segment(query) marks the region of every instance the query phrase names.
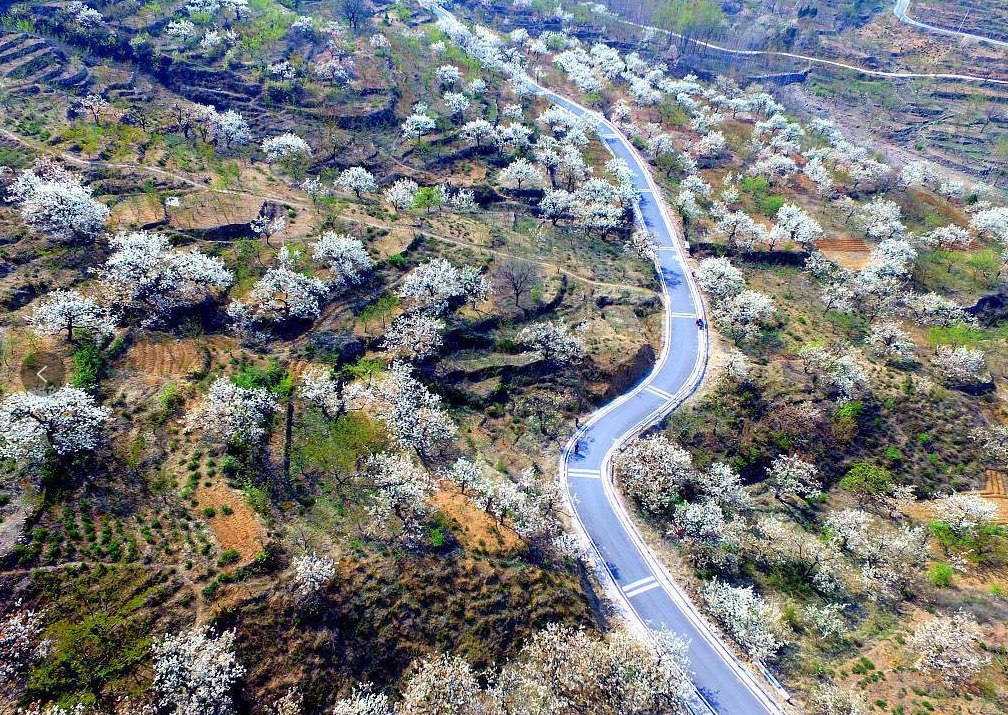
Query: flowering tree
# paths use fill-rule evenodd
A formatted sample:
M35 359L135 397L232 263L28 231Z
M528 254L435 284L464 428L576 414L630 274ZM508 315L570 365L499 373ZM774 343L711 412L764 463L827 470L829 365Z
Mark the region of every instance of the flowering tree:
M204 626L176 634L167 634L152 645L153 661L153 689L161 695L160 705L175 715L229 715L234 711L230 691L234 684L246 671L236 659L234 653L235 631L227 631L214 638Z
M412 207L419 188L416 182L408 179L400 179L394 183L386 190L385 195L386 199L391 203L396 210L401 211L408 209Z
M684 502L676 506L672 521L673 527L668 534L678 539L685 554L693 564L699 568L712 568L723 569L735 563L737 559L737 552L742 546L745 529L743 522L727 518L721 506L714 499L706 499L696 502Z
M565 365L575 363L585 358L585 350L582 339L572 332L563 320L556 321L541 321L524 327L516 336L516 341L520 344L531 350L539 351L545 361Z
M889 320L871 326L864 342L880 357L896 362L906 362L913 361L916 347L908 333L903 330L897 322Z
M950 615L935 615L917 628L908 643L909 647L919 658L918 666L922 671L934 675L951 687L966 685L991 661L978 651L977 644L982 641L982 632L975 618L961 609Z
M351 383L344 391L344 399L349 409L370 409L384 423L395 440L403 447L414 449L423 457L437 446L455 435L457 428L449 415L442 409L440 396L431 392L413 376L412 369L406 364L394 361L388 373L380 379L367 384L360 382Z
M888 239L902 236L907 231L901 220L901 210L895 202L876 197L871 203L861 206L858 213L858 220L868 237L878 239Z
M397 715L441 715L446 712L455 715L482 715L486 712L484 698L477 676L465 660L457 656L442 655L421 661L404 689L402 701L397 709Z
M336 574L336 564L331 558L311 552L295 558L293 565L293 578L296 591L299 597L306 600L313 600L323 591Z
M321 313L320 300L328 291L327 286L318 278L298 272L295 268L299 252L284 246L277 255L277 266L270 269L256 283L244 301L236 300L228 306L228 314L242 332L254 332L255 326L261 324L281 324L292 319L313 319Z
M470 101L463 93L457 92L446 92L443 97L443 101L451 117L460 117L470 106Z
M161 235L139 231L119 234L110 240L109 245L113 252L102 267L97 270L102 292L107 301L135 314L147 313L143 320L144 325L153 325L168 319L175 310L195 305L212 294L214 290L221 291L230 286L234 277L219 258L206 256L198 251L186 251L171 248L167 238Z
M349 697L337 700L331 715L394 715L391 701L385 694L374 692L369 684L364 684L353 692Z
M773 487L775 495L778 499L789 496L800 496L811 499L817 497L821 492L821 485L816 466L799 458L795 455L785 456L776 457L767 470L767 476Z
M302 169L302 165L312 156L312 150L306 141L295 134L288 132L266 139L262 144L261 148L269 163L276 163L290 173L294 173Z
M57 335L65 332L67 342L73 342L74 332L77 328L90 330L101 336L112 334L116 323L107 310L90 298L84 296L75 290L54 290L44 297L34 306L28 321L39 335Z
M695 477L690 454L663 435L658 434L635 439L619 452L614 461L615 476L626 493L644 508L655 514L663 514L679 499L685 485Z
M336 417L342 409L343 405L338 386L329 369L316 365L312 365L305 370L301 377L301 381L298 390L298 395L308 403L320 409L326 417L331 419Z
M790 241L806 248L814 244L823 234L823 230L820 225L800 208L792 204L784 204L778 211L776 216L777 220L775 228Z
M19 600L14 605L14 609L0 620L0 688L23 674L26 670L48 655L52 644L48 639L43 638L43 613L31 609L23 610Z
M781 644L772 631L775 615L767 602L752 590L752 586L734 587L715 578L706 584L703 590L703 595L708 609L746 653L759 662L763 662L775 655Z
M403 357L409 360L423 360L436 354L442 346L445 324L443 320L424 312L407 312L400 316L391 324L386 332L382 348L399 357Z
M373 262L361 241L349 235L327 231L321 235L314 245L313 260L326 264L329 270L330 283L333 288L339 289L352 285L359 285L373 268Z
M868 712L868 707L860 696L837 686L829 685L821 685L812 692L809 703L810 711L813 715L863 715Z
M375 191L377 187L374 176L366 169L360 166L355 166L346 169L342 172L337 180L337 184L347 191L351 191L360 199L363 193L369 193Z
M406 119L401 126L401 133L404 141L410 141L421 137L435 130L436 126L436 119L428 113L428 108L425 103L419 102L412 107L412 112Z
M519 190L521 189L523 184L534 186L542 185L543 179L542 174L528 159L520 158L515 160L500 172L500 178L502 182L516 185Z
M717 299L722 300L736 296L744 290L744 280L742 274L727 258L705 258L698 263L696 275L702 289Z
M367 461L366 472L373 482L375 490L368 508L373 527L386 527L393 521L399 522L399 535L406 543L415 544L422 542L425 524L433 512L428 501L437 489L426 471L416 466L410 458L403 454L381 453L372 455Z
M979 528L992 522L998 517L998 507L995 502L973 494L952 493L933 502L932 507L936 518L948 526L952 531L961 536L975 536Z
M109 420L110 414L106 408L96 405L93 397L81 389L65 386L50 394L40 395L23 392L10 394L0 402L0 457L20 461L40 462L51 453L61 457L93 450L97 447L103 425Z
M268 419L279 407L277 400L265 389L240 387L226 377L218 377L212 385L205 399L187 417L188 428L192 430L201 429L207 438L226 444L241 443L255 445L261 443L267 433Z
M970 349L963 346L955 347L947 345L939 345L933 358L934 366L943 380L952 385L967 386L980 384L985 382L989 376L987 371L985 357L983 351Z
M238 147L247 145L251 140L251 132L248 122L237 111L227 110L222 113L216 113L214 120L215 129L214 134L214 141L219 150L230 151Z
M535 703L540 712L562 714L585 713L637 715L660 713L667 715L684 715L689 711L683 700L692 691L686 641L677 635L663 633L653 640L644 640L625 630L617 630L602 638L558 624L551 624L527 641L518 656L505 666L491 695L504 715L521 715L528 712L529 703Z
M718 315L726 332L733 337L737 344L753 339L758 336L762 325L774 315L775 309L771 298L761 293L750 290L744 290L736 295L723 301L718 308Z
M8 189L8 200L18 204L20 213L24 221L33 228L48 233L58 240L71 242L81 240L91 241L103 230L110 211L108 207L93 198L91 189L83 186L77 178L53 162L49 161L37 161L33 169L25 169Z

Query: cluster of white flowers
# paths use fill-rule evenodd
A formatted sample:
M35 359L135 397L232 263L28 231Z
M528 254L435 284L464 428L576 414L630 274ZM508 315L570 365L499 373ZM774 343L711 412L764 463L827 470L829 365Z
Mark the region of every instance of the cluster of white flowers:
M167 634L152 645L153 661L153 689L161 695L160 705L174 715L232 715L233 707L230 691L235 682L244 674L245 669L236 659L234 653L235 631L227 631L214 638L205 626L175 634Z
M419 311L410 311L399 316L388 328L385 334L382 348L395 356L411 360L423 360L437 354L442 346L445 321L427 312Z
M933 512L938 520L944 523L957 534L975 534L978 528L993 522L998 517L998 505L994 502L974 494L953 493L935 500L932 505Z
M821 492L821 484L817 467L813 464L805 461L795 455L782 455L775 458L767 470L767 477L770 481L777 496L800 496L811 499L818 497Z
M404 121L401 126L401 133L404 141L409 141L417 139L435 130L436 126L436 119L433 115L429 114L429 109L425 103L419 102L413 106L411 113Z
M65 332L68 343L73 340L73 334L76 329L86 329L100 336L111 334L115 330L116 322L107 309L92 299L84 296L76 290L54 290L44 297L33 306L28 322L41 335L56 335Z
M947 345L939 345L932 360L934 366L943 380L953 385L962 386L976 385L985 382L989 376L987 369L985 357L982 351L968 348L964 346L955 347Z
M398 521L400 528L399 535L406 543L417 544L423 539L425 526L433 510L428 502L436 490L436 486L426 471L419 467L405 454L379 453L369 456L366 465L366 471L371 478L375 490L368 508L374 528L387 528L394 519Z
M405 363L393 362L388 373L379 379L368 383L356 382L349 385L344 391L344 400L349 409L369 409L384 422L392 437L403 447L424 454L455 435L457 428L450 416L441 408L441 397L429 390L413 376L411 368Z
M978 644L982 639L982 632L975 618L961 609L951 615L937 614L918 627L907 644L919 657L918 667L923 671L935 675L950 687L962 686L967 683L989 663L990 659L979 652Z
M110 211L106 205L93 198L91 189L83 186L77 178L52 161L41 160L31 169L25 169L9 187L8 200L17 204L21 215L26 224L38 230L48 233L59 240L70 241L83 239L92 240L103 231Z
M896 321L887 320L872 325L865 339L865 343L880 357L897 362L913 361L916 347L910 336Z
M463 298L474 305L488 299L491 288L488 280L479 269L471 266L456 267L445 259L432 259L416 267L405 277L398 291L398 296L408 303L412 309L437 314L443 313L455 299Z
M113 252L97 272L102 293L110 303L120 306L123 310L143 314L143 324L150 325L166 319L177 309L197 304L216 290L223 291L233 283L233 275L219 258L206 256L197 251L187 251L172 248L166 237L141 231L120 233L108 241Z
M312 552L298 557L293 562L293 576L296 589L301 598L310 599L316 597L328 584L334 577L336 573L336 565L332 558Z
M12 612L0 619L0 684L8 684L30 667L48 655L52 644L48 639L43 638L43 613L31 609L23 610L21 602L17 601Z
M330 285L337 289L352 285L360 285L373 267L373 263L362 241L349 235L327 231L320 236L313 247L312 259L326 264L329 270Z
M293 319L312 320L321 313L320 299L329 292L325 283L316 277L299 272L295 268L300 252L288 248L285 244L277 254L277 265L269 269L254 285L244 300L236 300L229 305L227 311L239 331L252 335L257 332L257 326L268 324L279 325Z
M270 416L280 408L276 400L265 388L242 388L226 377L217 377L206 397L187 417L188 429L202 431L207 438L223 443L243 442L254 445L262 442L267 432L267 423Z
M359 199L363 193L369 193L375 191L377 187L374 175L362 166L355 166L348 168L341 172L336 182L340 187L348 191L353 191Z
M102 427L110 419L110 413L106 408L96 405L94 397L75 387L65 386L50 394L40 395L24 392L10 394L0 402L0 457L14 460L41 461L51 452L60 457L95 449L99 441Z
M818 386L820 378L829 392L835 395L838 402L845 402L855 398L866 389L869 383L868 377L852 350L830 350L815 344L809 344L800 348L799 355L805 365L806 371L812 374L814 383Z
M343 406L338 386L329 369L316 365L312 365L306 369L302 375L298 390L298 395L307 402L316 406L328 417L332 418L339 414Z
M293 163L306 161L312 154L311 147L306 141L293 133L288 132L266 139L262 144L261 148L269 163Z
M555 321L540 321L524 327L516 336L516 342L530 350L538 351L546 361L557 363L562 366L575 363L583 359L586 353L583 341L580 336L573 332L563 320Z
M412 207L419 189L418 185L415 181L403 178L396 181L385 191L385 197L397 211L403 211Z
M704 585L703 595L708 608L718 621L750 657L761 662L773 657L781 646L781 642L773 632L772 628L776 617L770 605L750 587L734 587L727 583L714 579Z

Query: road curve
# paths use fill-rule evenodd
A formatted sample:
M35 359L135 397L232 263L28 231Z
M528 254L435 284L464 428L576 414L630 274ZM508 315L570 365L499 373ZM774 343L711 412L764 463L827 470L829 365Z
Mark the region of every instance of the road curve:
M998 85L1008 85L1008 80L997 79L983 76L953 73L926 73L874 70L865 67L803 54L766 50L741 50L721 46L713 43L693 39L690 41L699 46L737 56L749 56L778 57L792 59L849 71L867 76L891 79L939 79ZM682 35L657 27L645 25L621 18L615 18L614 22L682 39ZM912 20L896 12L899 19L910 24L926 28L931 27ZM1002 45L999 41L957 33L964 36L973 37ZM908 4L910 0L898 0ZM933 28L940 31L949 32L938 28Z
M997 47L1008 48L1008 42L995 39L980 35L950 29L921 22L911 18L907 14L911 0L897 0L894 9L895 16L903 23L922 29L933 32L962 38L993 45Z
M574 518L604 568L600 574L615 604L620 607L632 627L646 637L670 630L687 638L695 692L688 703L695 713L715 715L782 715L784 711L760 680L742 664L673 579L635 527L612 481L612 456L619 447L675 410L701 384L709 357L706 331L696 327L697 318L706 320L705 307L694 278L686 266L682 239L644 160L626 136L600 114L543 87L526 75L523 79L533 91L588 121L613 155L626 159L640 198L637 220L655 236L654 262L663 296L664 310L663 348L650 374L632 390L591 415L566 444L560 456L560 471ZM437 16L458 22L456 16L432 2L428 6Z

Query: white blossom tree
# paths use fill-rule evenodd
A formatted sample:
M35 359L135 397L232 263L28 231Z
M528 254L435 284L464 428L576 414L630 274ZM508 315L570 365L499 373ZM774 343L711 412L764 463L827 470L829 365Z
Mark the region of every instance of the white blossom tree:
M543 182L543 177L539 170L527 159L523 158L519 158L510 163L506 168L501 171L500 178L503 183L515 185L520 191L523 186L523 184L527 186L540 186Z
M774 315L775 309L771 298L765 294L750 290L744 290L734 296L726 299L719 305L717 314L726 332L738 343L756 339L764 323Z
M174 311L197 304L217 291L223 291L231 285L234 277L219 258L206 256L198 251L187 251L172 248L164 236L143 231L120 233L108 241L113 253L97 271L103 296L108 303L120 306L128 312L143 315L142 322L146 325L153 325L168 319Z
M770 481L777 498L797 496L814 499L821 493L821 486L818 469L815 465L803 460L795 455L782 455L775 458L767 470L767 477Z
M339 387L329 369L316 365L312 365L305 369L296 394L308 403L320 409L326 417L331 419L337 416L343 408Z
M982 639L982 632L975 618L962 609L950 615L937 614L916 628L908 643L909 648L919 657L918 666L921 670L937 677L947 685L953 687L966 685L990 663L989 658L979 651L978 644Z
M8 200L17 204L23 220L34 229L50 234L57 240L71 242L92 240L103 231L110 211L107 206L93 198L91 189L83 186L77 178L52 161L37 161L33 169L25 169L8 189Z
M296 592L300 598L307 600L314 600L324 590L336 575L336 563L327 556L311 552L296 557L292 563L293 577Z
M731 298L741 293L744 288L744 279L740 271L726 258L711 258L702 259L697 266L696 275L702 289L719 300Z
M969 386L984 383L989 376L986 365L986 360L983 352L962 346L939 345L932 359L933 365L942 379L949 384L959 386Z
M283 246L277 256L277 266L269 269L255 284L244 300L236 300L228 306L228 314L241 332L254 333L257 326L263 324L282 324L293 319L312 320L321 313L320 299L327 294L328 288L319 278L296 271L296 264L299 252Z
M659 515L667 511L679 499L686 484L695 478L691 455L662 434L635 439L620 451L614 460L615 477L625 492L638 503L653 514Z
M94 398L83 390L73 387L65 386L50 394L39 395L25 392L11 393L0 402L0 457L20 461L40 462L50 454L62 457L93 450L98 446L102 428L110 417L110 411L96 404Z
M821 226L803 210L794 204L783 204L776 214L776 228L785 236L787 240L797 244L804 249L811 247L824 233Z
M264 388L248 388L239 386L226 377L218 377L201 403L188 414L186 422L189 430L201 430L207 438L225 444L238 443L257 445L266 437L269 418L279 409L278 401Z
M530 350L539 351L545 361L566 365L578 362L585 357L585 350L582 339L570 330L567 324L562 320L556 321L540 321L524 327L516 336L516 341Z
M935 500L932 504L932 509L936 518L945 524L955 533L960 536L971 535L975 536L979 528L992 523L998 517L998 508L997 503L974 494L952 493Z
M226 631L215 638L204 626L176 634L167 634L152 645L153 661L153 689L161 696L160 705L174 715L229 715L234 712L231 694L233 686L246 670L235 658L234 649L235 631Z
M269 163L279 165L288 171L298 171L312 155L312 150L310 146L305 140L293 133L288 132L266 139L262 144L261 148Z
M373 268L373 262L363 244L360 240L349 235L328 231L323 233L313 247L313 260L323 263L329 268L329 280L332 287L338 289L362 283Z
M401 126L401 134L405 142L417 139L435 130L436 126L436 120L429 112L427 105L419 101L412 109L411 113L404 121Z
M896 321L886 320L872 325L864 341L875 354L887 360L899 363L913 361L916 347L909 334Z
M51 649L52 642L44 637L43 613L32 609L23 609L20 599L14 605L13 609L0 619L0 687L5 686L24 674L26 670L47 656Z
M386 198L396 210L401 211L408 209L412 207L419 188L416 182L408 179L399 179L386 190L385 195Z
M433 511L429 503L430 498L437 489L426 471L415 465L409 457L403 454L379 453L368 458L365 470L372 481L375 489L368 507L373 527L377 529L388 529L393 522L397 522L397 534L405 543L418 544L423 540L425 526Z
M407 449L414 449L422 456L429 454L433 449L455 435L457 428L450 416L441 408L441 397L430 391L413 376L411 367L401 362L394 362L386 375L370 383L357 382L350 384L344 391L344 400L349 409L369 409L384 423L398 444Z
M376 190L377 186L374 176L366 168L359 166L353 166L342 171L337 180L337 184L344 189L353 192L359 200L364 193L370 193Z
M436 354L442 346L445 324L443 320L424 312L407 312L397 318L389 327L385 335L382 347L394 355L413 361L423 360Z
M37 333L44 335L57 335L65 332L67 342L73 342L75 329L84 329L92 331L99 336L111 335L115 328L115 322L108 310L89 297L84 296L76 290L54 290L41 299L33 308L28 321Z
M770 605L749 586L735 587L716 578L706 583L703 590L703 596L710 612L747 654L759 662L763 662L773 657L782 644L772 630L776 617Z

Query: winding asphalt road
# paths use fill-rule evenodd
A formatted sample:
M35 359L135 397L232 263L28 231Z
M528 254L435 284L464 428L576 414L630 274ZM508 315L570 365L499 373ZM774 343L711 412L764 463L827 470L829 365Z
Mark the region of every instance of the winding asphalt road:
M701 384L709 356L706 331L697 327L697 318L706 318L701 294L686 264L683 242L643 158L626 137L603 116L545 88L526 76L524 81L535 92L589 122L613 155L625 159L633 174L633 182L640 196L637 220L655 236L654 260L664 300L663 349L650 374L634 389L591 415L562 450L560 468L574 518L595 551L607 589L634 629L649 637L668 630L687 638L695 691L688 703L695 713L715 715L781 715L784 711L761 681L732 654L640 536L612 482L612 455L622 445L675 410ZM435 4L428 5L437 16L458 22L452 13Z
M960 31L928 24L916 20L911 18L907 15L911 0L897 0L894 10L895 15L900 21L912 26L929 31L941 34L960 37L966 39L989 44L997 47L1008 48L1008 42L975 34Z
M958 73L932 73L876 70L848 63L802 54L769 50L742 50L726 47L713 43L692 39L695 45L728 54L744 57L781 57L848 71L866 76L890 79L938 79L997 85L1008 85L1008 80ZM910 0L898 0L894 10L897 18L908 24L925 29L931 29L944 33L949 33L998 45L1004 45L1001 41L935 27L913 20L905 15ZM614 22L682 39L683 36L665 29L638 23L617 17Z

